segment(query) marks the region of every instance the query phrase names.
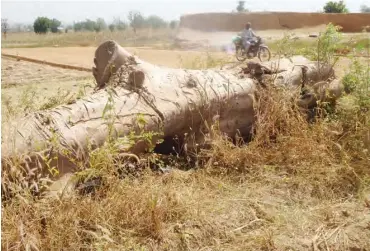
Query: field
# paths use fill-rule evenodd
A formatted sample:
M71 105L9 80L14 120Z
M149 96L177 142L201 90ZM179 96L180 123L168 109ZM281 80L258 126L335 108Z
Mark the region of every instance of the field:
M313 124L309 124L283 102L279 93L266 93L266 98L271 101L267 108L276 112L267 116L262 107L259 113L265 120L256 125L258 132L253 141L236 147L219 135L214 139L212 148L199 152L200 165L197 169L182 156L161 156L155 153L141 156L149 161L170 161L171 171L163 174L147 169L131 177L121 179L108 170L113 168L110 149L104 147L97 152L92 166L103 166L105 183L94 194L84 195L73 194L59 197L35 198L26 189L17 191L17 196L2 204L2 249L7 250L352 250L370 250L370 153L369 59L365 57L353 58L349 55L366 55L368 43L368 34L345 35L337 47L355 49L351 54L341 57L335 66L336 75L340 78L345 77L346 87L353 90L338 101L337 108L326 117L320 118ZM173 31L140 31L136 37L129 30L125 34L115 33L72 33L56 35L37 36L32 34L9 34L7 39L2 41L2 53L22 56L51 62L92 68L95 48L101 42L107 39L115 39L129 51L146 61L166 67L197 69L213 68L235 61L234 56L214 47L206 50L201 44L197 50L189 51L178 45ZM96 85L91 73L60 68L2 57L2 125L33 111L49 109L89 94ZM274 31L268 41L274 56L313 52L317 47L317 40L304 38L284 42L284 38L273 36L280 31ZM271 131L275 131L276 141L263 142ZM6 184L16 190L18 184ZM196 43L205 38L199 36ZM186 37L195 37L192 33Z

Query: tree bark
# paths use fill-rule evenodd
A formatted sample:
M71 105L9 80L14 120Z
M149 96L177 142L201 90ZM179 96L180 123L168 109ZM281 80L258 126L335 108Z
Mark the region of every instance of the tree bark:
M190 130L197 131L208 131L204 126L206 121L209 126L216 115L219 120L220 131L232 137L237 133L248 135L255 119L253 106L255 94L259 86L258 76L270 75L272 84L282 85L292 90L299 89L303 82L310 85L333 76L333 69L300 57L293 58L292 62L286 59L270 62L253 68L252 64L241 72L231 69L188 70L159 67L134 57L113 41L107 41L98 47L95 54L93 73L97 83L97 89L93 94L68 105L64 105L45 111L34 112L17 121L13 121L11 125L3 129L2 156L3 165L9 159L18 156L37 156L41 153L49 156L58 155L57 165L61 173L70 172L73 165L65 155L63 149L72 152L75 158L82 159L87 157L89 146L96 148L103 145L110 135L114 138L125 138L132 132L139 134L145 120L145 131L162 133L162 136L153 137L153 142L159 138L184 134ZM145 151L147 146L142 141L134 145L128 144L125 150L137 153ZM30 167L41 159L36 157L31 159ZM109 113L114 117L108 118Z

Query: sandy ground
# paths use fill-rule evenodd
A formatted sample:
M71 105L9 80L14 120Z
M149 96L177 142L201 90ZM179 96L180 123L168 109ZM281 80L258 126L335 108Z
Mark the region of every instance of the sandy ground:
M96 47L45 47L43 48L26 48L6 49L2 49L3 53L33 58L46 61L90 68L93 66L93 60ZM130 52L144 60L157 65L178 68L184 67L189 69L189 64L196 62L199 58L207 55L206 52L194 51L164 50L156 50L148 48L140 48L124 47ZM345 74L351 64L351 60L347 58L341 58L335 68L338 76L341 77ZM224 52L211 52L210 54L213 59L229 62L235 61L235 58L231 55Z
M11 59L2 57L2 95L10 97L14 100L18 100L27 92L31 89L35 92L39 93L39 99L46 99L52 97L57 92L58 88L76 93L85 85L95 86L95 82L91 73L65 69ZM45 47L43 48L28 48L2 49L2 52L14 55L18 55L51 62L91 68L93 65L94 54L96 47ZM156 50L149 48L132 48L125 48L130 52L151 63L163 66L178 68L192 68L193 64L198 62L200 57L206 56L207 52L194 51ZM343 77L349 69L352 62L350 58L341 58L335 67L337 77ZM223 52L210 52L212 59L219 59L225 62L230 62L235 61L234 56Z
M93 66L93 60L96 47L45 47L41 48L26 48L2 49L2 53L4 53L38 59L56 63L68 64L69 65L87 67L89 68ZM205 55L205 52L193 51L156 50L145 48L135 48L125 47L129 52L136 55L144 60L154 64L170 67L181 67L183 63L182 60L192 60ZM220 52L212 52L213 57L225 58L227 54Z

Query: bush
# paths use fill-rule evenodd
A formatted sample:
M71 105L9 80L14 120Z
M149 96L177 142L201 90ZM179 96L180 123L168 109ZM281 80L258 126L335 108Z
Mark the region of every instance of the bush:
M43 34L47 33L48 30L50 26L51 20L49 18L45 17L38 17L34 22L33 29L34 27L34 32L38 34Z
M320 34L315 45L316 50L312 50L312 48L306 48L300 51L301 53L312 60L320 62L324 64L329 64L334 66L339 58L335 55L337 51L340 47L340 41L343 35L339 32L341 28L340 26L336 26L331 23L329 23L326 28L324 32ZM289 46L289 44L285 44L285 46Z
M336 2L332 1L328 1L324 7L324 12L327 13L347 13L349 12L345 5L343 1Z
M364 108L366 110L370 110L370 78L369 71L368 67L357 60L353 60L353 62L349 70L351 71L343 77L342 81L344 88L347 93L352 93L357 98L358 104L360 108Z

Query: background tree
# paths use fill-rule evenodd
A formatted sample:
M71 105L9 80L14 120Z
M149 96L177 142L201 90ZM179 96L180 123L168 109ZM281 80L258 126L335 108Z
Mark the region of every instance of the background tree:
M116 27L115 28L115 23L114 25L113 23L108 26L108 27L111 32L113 32L114 31Z
M173 29L177 28L178 24L179 24L179 22L175 20L172 20L169 25L171 29Z
M5 40L6 38L6 37L8 29L8 20L4 18L2 18L1 21L1 27L4 38Z
M38 34L43 34L47 33L48 30L50 26L50 19L46 17L38 17L34 22L33 29L34 27L34 32Z
M370 13L370 7L366 5L361 5L360 9L362 13Z
M19 23L15 24L14 23L13 30L15 30L17 32L23 32L25 30L23 25Z
M27 32L31 32L33 29L33 25L31 24L28 25L27 24L25 28Z
M150 27L154 29L164 28L167 27L167 22L165 21L160 17L155 15L152 15L147 18L146 18L145 22L147 27Z
M82 22L74 22L73 24L73 28L75 32L81 31L83 27L83 26Z
M116 18L114 18L113 24L114 24L116 29L120 31L125 30L127 29L128 25L127 23L123 21L118 17Z
M60 30L57 29L60 27L61 23L60 21L56 19L52 19L51 21L50 19L50 29L52 33L56 33Z
M88 19L84 20L86 21L82 21L80 22L74 23L73 27L75 31L95 31L100 28L97 28L97 23L95 21Z
M65 33L68 33L70 29L71 31L73 29L73 25L68 25L65 29Z
M349 12L344 2L342 1L334 2L336 1L331 1L327 2L323 9L325 13L347 13Z
M97 33L98 32L105 30L107 27L105 20L102 18L98 18L96 21L94 29Z
M130 11L127 17L129 21L131 27L133 28L135 33L136 33L136 30L141 28L144 27L145 23L145 19L141 13L137 11Z
M238 1L238 4L236 8L237 12L248 12L248 9L245 8L245 1Z
M96 22L92 20L88 19L86 19L82 24L82 28L83 30L94 31L96 26Z

